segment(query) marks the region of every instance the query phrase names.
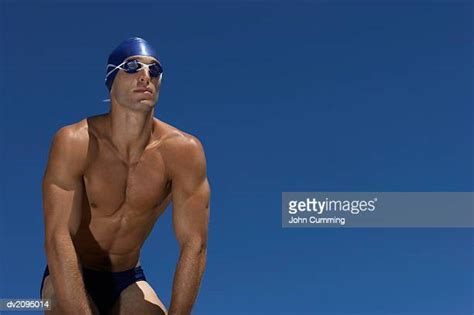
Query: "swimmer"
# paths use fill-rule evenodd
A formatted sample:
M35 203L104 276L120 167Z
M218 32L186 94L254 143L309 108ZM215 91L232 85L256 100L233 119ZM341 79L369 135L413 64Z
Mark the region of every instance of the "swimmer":
M198 139L154 117L154 109L158 99L163 75L163 68L154 50L145 40L136 37L125 40L109 55L105 83L109 91L111 105L108 113L90 117L62 128L56 132L52 142L43 181L43 202L45 226L45 247L47 264L41 284L41 297L52 301L52 309L46 314L160 314L177 315L190 314L198 293L206 262L210 189L206 173L206 163L202 145ZM169 311L164 305L146 279L140 260L140 251L155 223L171 202L173 226L180 249L180 253L174 276Z

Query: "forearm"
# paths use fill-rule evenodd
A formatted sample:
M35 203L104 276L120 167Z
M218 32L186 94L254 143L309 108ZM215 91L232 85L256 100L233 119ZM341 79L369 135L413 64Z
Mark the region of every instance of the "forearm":
M204 273L206 262L206 247L191 248L189 247L184 247L181 251L174 278L171 302L168 315L186 315L190 314L198 293L202 277Z
M63 314L81 314L88 315L92 313L88 300L77 255L72 241L69 235L62 237L55 237L45 243L45 245L48 263L57 303L56 307L60 308Z

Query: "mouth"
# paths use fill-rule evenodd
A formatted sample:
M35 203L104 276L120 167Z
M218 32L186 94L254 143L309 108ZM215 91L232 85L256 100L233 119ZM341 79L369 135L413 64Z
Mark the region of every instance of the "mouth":
M152 95L153 94L151 90L149 89L138 89L134 90L134 92L148 94Z

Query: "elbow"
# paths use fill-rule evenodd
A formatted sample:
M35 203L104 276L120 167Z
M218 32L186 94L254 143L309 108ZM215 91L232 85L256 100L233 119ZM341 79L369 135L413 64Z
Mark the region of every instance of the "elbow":
M53 251L56 247L57 249L57 240L54 238L47 238L44 242L44 248L47 253Z
M51 260L55 260L58 256L58 251L59 253L57 241L56 243L54 239L46 239L44 243L44 248L48 264L51 264Z
M56 251L57 247L57 243L55 239L53 238L46 238L44 242L44 249L46 253L47 257L48 256L52 253Z
M67 242L72 242L71 236L67 232L67 231L63 233L60 231L55 231L50 233L46 233L46 236L44 242L44 248L47 254L50 253L55 252L58 248L59 247Z
M203 240L190 240L192 241L185 242L181 245L182 251L184 251L194 254L192 255L201 256L206 255L207 251L207 242Z

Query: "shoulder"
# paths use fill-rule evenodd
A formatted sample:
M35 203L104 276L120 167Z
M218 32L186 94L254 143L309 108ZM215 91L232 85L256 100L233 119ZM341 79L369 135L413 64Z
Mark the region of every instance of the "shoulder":
M161 142L160 149L164 154L164 157L167 163L172 169L187 170L193 169L197 171L201 170L205 172L205 166L206 162L203 145L197 137L188 133L178 129L175 127L158 120L159 128L162 134L160 141Z
M71 169L73 168L79 171L79 170L83 169L86 163L89 144L89 132L88 119L84 119L79 122L64 126L58 130L56 132L53 138L51 146L49 159L54 165L61 164L69 165Z
M67 148L80 150L83 149L87 149L90 140L92 136L97 138L101 136L101 131L105 122L105 115L99 115L86 118L78 122L68 125L64 126L57 131L54 136L53 143Z
M201 141L195 136L181 130L173 126L158 120L155 120L155 126L159 129L161 145L166 148L166 149L175 153L181 152L192 153L198 153L203 152L203 147Z
M79 148L87 144L89 136L88 131L87 120L85 119L79 122L69 125L64 126L57 131L54 136L53 140L53 144L57 146L62 147L69 149Z

